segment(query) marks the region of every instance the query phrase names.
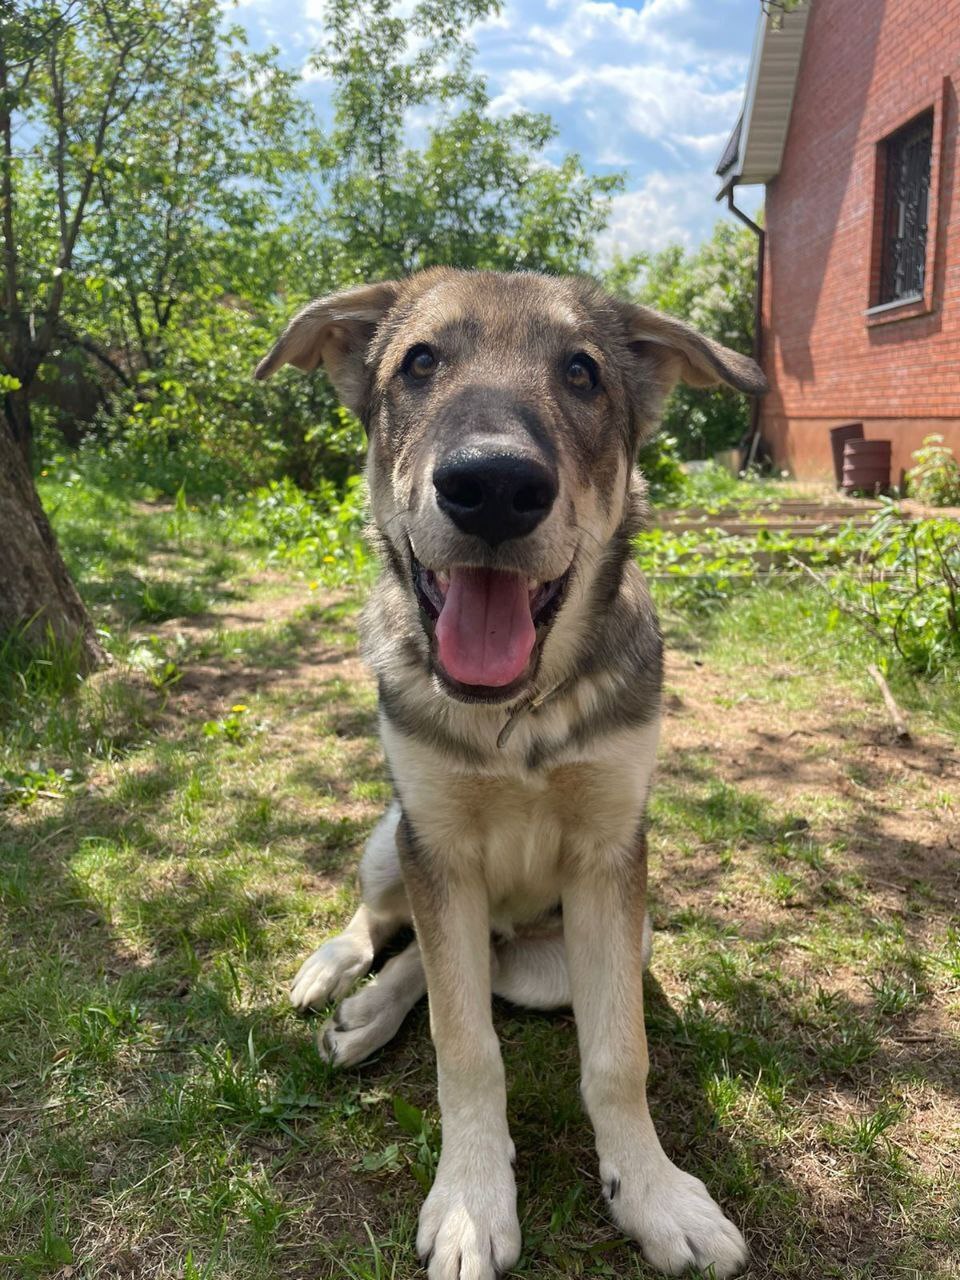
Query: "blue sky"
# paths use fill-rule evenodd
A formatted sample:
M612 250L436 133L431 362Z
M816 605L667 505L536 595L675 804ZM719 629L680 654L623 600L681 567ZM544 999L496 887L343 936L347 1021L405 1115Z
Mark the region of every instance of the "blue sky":
M623 171L627 189L615 198L611 224L601 247L603 255L659 248L676 239L692 247L708 235L716 218L727 215L714 201L717 183L713 170L738 113L760 4L758 0L641 0L624 5L598 0L506 0L502 15L473 29L477 69L486 76L495 112L519 108L548 112L560 127L554 158L575 149L592 172ZM241 0L234 6L227 1L227 14L247 28L253 44L277 43L288 66L302 66L319 34L324 0ZM303 87L323 118L327 115L327 87L306 73ZM742 206L753 211L762 192L743 192Z

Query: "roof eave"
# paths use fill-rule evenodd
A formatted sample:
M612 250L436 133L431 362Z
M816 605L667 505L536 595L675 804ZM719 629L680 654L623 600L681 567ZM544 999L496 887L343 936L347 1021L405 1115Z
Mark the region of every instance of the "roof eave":
M806 26L812 0L800 0L799 7L784 14L775 23L763 10L759 16L748 73L742 113L726 145L718 170L722 183L719 200L732 185L766 183L776 176L780 168L801 59ZM733 150L736 141L735 155L721 171L723 162Z

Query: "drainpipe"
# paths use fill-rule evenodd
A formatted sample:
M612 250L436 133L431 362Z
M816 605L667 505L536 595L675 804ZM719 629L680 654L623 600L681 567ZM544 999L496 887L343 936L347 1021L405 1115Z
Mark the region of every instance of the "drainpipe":
M726 188L727 201L730 212L757 235L757 266L754 311L753 359L761 366L763 350L763 334L762 311L764 276L765 246L766 231L734 204L734 189L736 182L734 178ZM751 440L744 466L746 470L754 463L761 439L760 426L760 396L753 395L751 407Z

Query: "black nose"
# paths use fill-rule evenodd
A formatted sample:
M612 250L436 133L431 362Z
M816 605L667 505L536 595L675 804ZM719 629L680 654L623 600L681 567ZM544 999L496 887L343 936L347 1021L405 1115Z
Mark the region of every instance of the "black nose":
M530 533L548 514L557 496L558 486L555 474L548 465L535 458L500 450L461 449L442 460L435 469L433 479L439 507L463 532L479 537L492 546Z

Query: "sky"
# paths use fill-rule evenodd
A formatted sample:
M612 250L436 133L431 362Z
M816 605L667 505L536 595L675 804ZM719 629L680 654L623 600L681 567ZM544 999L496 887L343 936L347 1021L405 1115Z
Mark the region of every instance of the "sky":
M549 160L576 150L588 170L599 173L623 172L626 190L614 197L610 224L600 243L601 256L659 249L676 240L692 248L708 236L717 218L730 215L714 201L718 183L713 171L739 112L760 0L641 0L621 5L608 0L506 0L501 15L476 26L470 34L476 49L475 68L486 77L494 113L521 108L549 113L560 131ZM227 0L227 13L247 29L252 45L277 44L286 66L302 67L319 33L324 0ZM329 118L327 86L305 70L303 86L322 119ZM763 189L745 190L737 202L750 213L756 210Z

